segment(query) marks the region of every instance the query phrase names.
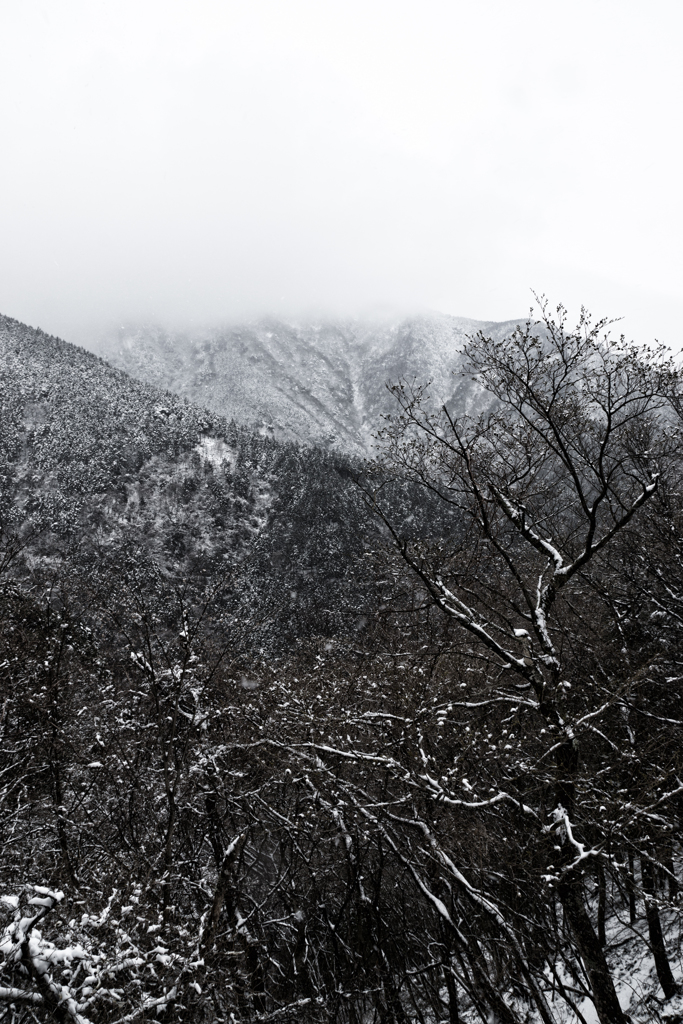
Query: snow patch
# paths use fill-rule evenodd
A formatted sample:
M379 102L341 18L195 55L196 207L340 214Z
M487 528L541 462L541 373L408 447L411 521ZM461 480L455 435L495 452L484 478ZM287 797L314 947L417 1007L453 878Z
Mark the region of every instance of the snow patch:
M224 462L231 466L235 463L235 457L233 451L225 441L219 438L207 437L203 437L194 449L200 456L203 460L207 461L216 467L220 467Z

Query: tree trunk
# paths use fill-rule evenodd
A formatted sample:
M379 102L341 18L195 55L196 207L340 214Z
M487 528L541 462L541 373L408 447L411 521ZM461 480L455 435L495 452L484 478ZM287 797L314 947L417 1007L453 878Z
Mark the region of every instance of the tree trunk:
M75 888L79 888L79 880L70 855L66 825L66 819L63 808L64 796L62 786L60 766L58 761L50 759L50 767L54 789L53 799L56 817L56 828L63 866L70 884Z
M488 975L488 965L475 936L471 934L470 930L465 931L465 922L463 921L460 926L465 932L468 944L465 952L471 968L473 980L478 989L481 1000L488 1008L490 1012L487 1016L496 1024L518 1024L518 1019L515 1013L503 998L497 985L493 984Z
M210 950L215 938L221 913L226 902L228 918L234 920L237 887L234 875L234 861L238 856L247 837L246 831L230 844L224 856L218 877L211 908L200 941L200 948L203 954Z
M641 858L641 871L643 888L645 895L645 907L650 941L653 953L657 975L667 1000L676 995L678 990L671 971L664 943L661 923L655 898L654 870L650 863Z
M673 845L670 839L667 843L663 853L662 860L663 863L669 873L668 877L669 895L672 900L675 900L678 894L678 882L675 873L675 867L673 857Z
M205 794L205 806L207 814L208 830L209 839L213 851L215 864L218 871L220 871L223 859L224 852L221 840L221 823L217 808L217 797L215 791L207 791Z
M384 987L389 1015L389 1019L396 1024L408 1024L408 1019L400 998L400 994L392 977L389 973L384 976Z
M314 993L309 973L307 960L306 919L303 911L299 910L293 916L297 932L293 956L292 999L296 999L300 992L306 997L312 997Z
M634 925L637 917L636 906L635 876L634 873L635 869L633 853L629 850L628 855L628 865L627 884L629 903L629 916L630 924Z
M605 927L606 909L606 881L604 867L600 861L596 861L596 870L598 886L598 940L602 948L605 948L607 944Z
M572 872L560 883L558 894L563 908L565 919L568 923L579 951L590 986L593 1000L600 1024L626 1024L626 1019L619 1003L601 943L595 933L584 903L581 878ZM556 754L557 778L555 795L557 807L564 807L571 821L575 807L575 784L574 777L579 761L579 747L573 738L559 745Z
M254 1009L258 1015L266 1012L266 993L259 947L257 941L252 939L248 944L246 955L246 966Z
M619 1003L603 950L596 935L585 907L579 879L567 879L559 888L560 899L580 954L590 983L593 1001L601 1024L626 1024L626 1020Z
M448 998L449 1024L460 1024L457 984L455 979L448 965L444 965L444 977Z

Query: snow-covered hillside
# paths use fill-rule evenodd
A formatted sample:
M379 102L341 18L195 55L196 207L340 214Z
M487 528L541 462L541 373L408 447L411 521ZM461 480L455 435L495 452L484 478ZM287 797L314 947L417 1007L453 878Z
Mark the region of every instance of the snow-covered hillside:
M455 401L462 411L472 403L473 393L468 383L453 375L459 366L466 337L481 330L496 337L512 331L516 322L494 323L435 314L390 322L364 322L355 320L287 322L271 319L193 334L172 333L150 326L123 327L117 336L104 340L97 349L111 362L140 379L172 391L238 422L256 424L276 437L302 440L362 453L368 451L382 414L393 410L394 404L385 384L405 378L432 382L432 394L437 401Z

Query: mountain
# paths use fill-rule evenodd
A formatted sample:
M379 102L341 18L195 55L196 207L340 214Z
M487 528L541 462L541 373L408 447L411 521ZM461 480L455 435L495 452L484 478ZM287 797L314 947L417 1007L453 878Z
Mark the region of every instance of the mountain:
M7 563L16 578L37 584L79 576L82 590L123 570L200 581L205 591L221 591L210 612L234 646L273 648L288 640L342 632L365 611L364 581L354 579L354 566L373 530L351 479L352 466L340 456L315 448L303 453L297 444L266 437L114 368L90 352L5 317L0 317L0 564Z
M204 579L206 587L220 586L222 598L212 609L235 648L277 648L312 637L352 635L379 604L365 553L375 545L379 531L353 482L382 417L395 403L384 384L400 378L431 379L434 396L474 410L479 398L470 381L453 377L466 335L480 328L498 335L511 327L446 317L417 318L396 324L289 324L269 320L193 338L146 328L123 335L116 357L130 373L85 350L5 317L0 317L0 536L9 552L22 548L14 566L42 581L75 572L88 579L132 562L178 577ZM414 530L431 518L429 530L449 529L418 495L396 485L395 514Z
M430 369L441 387L452 386L447 367L457 357L451 320L407 323L378 335L329 325L301 327L263 323L199 343L148 331L125 350L142 377L143 363L157 380L168 377L179 390L188 380L189 357L210 365L214 411L116 368L97 355L6 317L0 317L0 563L9 558L15 575L38 584L79 576L78 592L123 570L201 582L204 592L221 591L210 612L235 650L277 649L315 637L354 635L380 603L367 553L378 542L378 528L353 481L381 411L392 406L383 381L410 372L419 378ZM424 497L394 483L394 514L414 531L431 518L429 529L447 529ZM252 395L258 406L251 414L245 397L235 411L246 421L275 403L270 432L216 414L217 396ZM275 375L278 362L289 367L279 392ZM310 443L330 436L335 428L334 446ZM231 359L242 375L224 372ZM473 391L462 390L462 401L472 402ZM351 418L345 434L344 408Z
M280 439L294 439L365 455L372 449L372 436L383 416L396 405L385 384L403 379L432 382L432 397L467 410L477 398L470 384L455 377L467 337L481 330L497 338L512 331L517 321L498 323L435 314L390 322L350 320L297 322L269 319L193 333L173 332L150 326L123 326L116 337L103 338L97 350L112 363L135 377L178 394L221 415L252 425Z

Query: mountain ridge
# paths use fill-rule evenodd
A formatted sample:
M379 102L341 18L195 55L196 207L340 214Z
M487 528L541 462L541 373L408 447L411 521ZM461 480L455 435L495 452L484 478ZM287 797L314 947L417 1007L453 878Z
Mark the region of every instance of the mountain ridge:
M247 323L188 332L172 331L149 325L122 327L117 335L100 340L95 350L113 364L137 378L180 395L219 414L256 427L274 437L337 448L358 455L366 455L372 450L373 432L395 405L385 386L401 379L429 381L436 401L456 404L469 412L475 391L453 376L461 364L461 353L468 336L482 330L498 338L510 332L520 321L479 321L442 314L430 314L390 321L330 320L279 320L267 317Z

